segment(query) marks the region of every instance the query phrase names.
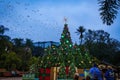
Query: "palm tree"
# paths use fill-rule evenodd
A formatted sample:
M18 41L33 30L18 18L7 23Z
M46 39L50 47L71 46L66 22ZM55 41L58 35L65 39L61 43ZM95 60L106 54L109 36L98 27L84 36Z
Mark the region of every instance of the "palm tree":
M83 38L84 37L83 34L84 33L86 29L82 26L80 26L77 30L77 32L76 32L79 36L80 34L79 39L81 39L80 44L81 46Z
M101 18L104 24L109 25L111 25L114 21L115 17L116 18L118 11L120 7L120 0L98 0L98 5L99 3L100 7L99 9Z
M13 39L12 40L13 44L17 47L20 47L24 45L23 43L23 39L19 38L15 38Z
M6 31L10 30L2 25L0 25L0 33L2 36L5 32Z
M12 49L12 44L10 40L10 37L6 35L4 35L5 31L8 31L9 29L4 27L3 25L0 25L0 55L5 52L10 52L8 51Z

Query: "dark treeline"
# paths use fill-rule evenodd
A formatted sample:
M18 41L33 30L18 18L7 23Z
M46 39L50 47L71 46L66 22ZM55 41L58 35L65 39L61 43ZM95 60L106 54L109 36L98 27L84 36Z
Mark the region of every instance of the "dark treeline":
M4 34L7 30L10 30L2 25L0 25L0 68L7 68L5 69L10 70L16 68L20 70L26 71L24 70L29 70L30 65L34 63L39 60L38 56L43 56L44 52L44 50L43 48L34 46L33 41L31 39L27 39L25 40L20 38L16 38L12 39L8 36ZM79 46L81 47L81 52L83 47L88 50L90 54L96 57L101 61L104 61L112 64L118 66L120 65L119 58L120 60L120 42L118 40L111 38L110 39L110 34L106 32L103 30L87 30L82 26L80 26L77 30L76 34L77 33L78 33L80 37L79 36L80 42Z
M33 41L29 39L23 40L25 39L17 38L11 39L10 37L4 34L5 32L9 30L9 29L5 27L2 25L0 25L0 68L7 68L5 69L10 70L16 68L20 70L23 70L24 71L29 69L30 65L36 62L37 59L38 61L38 58L33 56L35 55L38 56L42 56L43 52L44 49L40 48L42 47L36 47L33 45ZM35 54L33 55L31 54Z
M106 32L103 30L87 30L82 26L81 26L78 28L76 33L78 33L80 37L79 36L80 41L80 45L85 47L85 48L89 50L90 54L96 57L101 61L103 61L117 66L120 65L119 58L120 60L120 42L117 40L113 38L110 38L110 34Z

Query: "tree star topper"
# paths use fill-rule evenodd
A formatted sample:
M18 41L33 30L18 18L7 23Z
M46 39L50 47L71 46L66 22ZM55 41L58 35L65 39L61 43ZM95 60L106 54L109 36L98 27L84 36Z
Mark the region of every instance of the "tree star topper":
M67 22L67 18L65 16L64 21L66 25Z

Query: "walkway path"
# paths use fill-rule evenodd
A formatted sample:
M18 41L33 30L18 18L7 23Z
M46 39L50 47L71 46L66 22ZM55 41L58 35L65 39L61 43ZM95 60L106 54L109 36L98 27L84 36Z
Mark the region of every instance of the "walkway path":
M0 77L0 80L22 80L22 77Z

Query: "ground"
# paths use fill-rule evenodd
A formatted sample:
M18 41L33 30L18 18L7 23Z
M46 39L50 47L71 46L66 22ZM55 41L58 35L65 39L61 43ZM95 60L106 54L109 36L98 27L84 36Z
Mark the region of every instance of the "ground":
M22 80L22 77L0 77L0 80Z

